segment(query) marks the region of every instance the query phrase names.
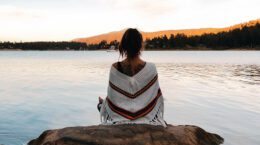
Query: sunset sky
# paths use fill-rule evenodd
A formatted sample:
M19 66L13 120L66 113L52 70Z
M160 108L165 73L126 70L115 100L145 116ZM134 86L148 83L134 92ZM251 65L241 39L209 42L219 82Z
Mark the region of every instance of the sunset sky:
M173 29L201 28L204 27L223 27L260 18L260 0L0 0L0 41L54 41L69 40L81 37L86 37L103 33L120 30L129 27L135 27L143 31L153 31Z

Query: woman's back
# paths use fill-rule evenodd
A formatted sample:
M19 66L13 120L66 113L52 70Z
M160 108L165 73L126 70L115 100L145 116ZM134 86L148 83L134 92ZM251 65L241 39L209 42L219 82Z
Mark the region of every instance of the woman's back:
M105 101L102 106L101 111L101 120L103 124L114 124L137 123L146 124L161 125L166 126L166 125L163 119L163 97L159 85L158 80L158 76L155 65L152 63L147 62L142 69L132 76L130 76L119 71L116 67L112 66L110 71L109 84L107 93L108 95Z
M127 58L121 62L114 63L111 67L110 72L109 78L109 82L106 99L104 101L100 100L100 105L99 103L98 108L100 108L101 120L102 124L147 124L167 126L163 118L163 111L164 107L163 98L160 88L158 80L158 76L156 68L154 64L149 62L146 62L140 59L141 50L143 41L141 33L136 30L129 28L124 34L120 43L119 48L120 55Z

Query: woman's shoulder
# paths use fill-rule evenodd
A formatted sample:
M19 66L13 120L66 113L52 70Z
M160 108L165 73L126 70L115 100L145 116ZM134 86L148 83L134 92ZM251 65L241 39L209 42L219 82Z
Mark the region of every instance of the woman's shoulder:
M145 62L152 67L156 68L156 67L155 63L151 62Z
M113 67L117 68L118 62L115 62L110 66Z
M156 71L157 70L156 67L155 63L151 62L146 62L147 68L150 70L155 70Z

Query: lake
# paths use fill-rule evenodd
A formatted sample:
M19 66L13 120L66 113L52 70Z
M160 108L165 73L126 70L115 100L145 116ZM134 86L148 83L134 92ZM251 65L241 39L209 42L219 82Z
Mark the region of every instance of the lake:
M108 76L111 63L120 60L117 52L95 51L0 51L0 144L9 145L21 145L25 144L30 140L39 136L44 130L74 126L79 126L96 125L100 123L100 118L96 106L99 96L105 97L108 83ZM216 133L225 138L225 145L260 145L260 51L144 51L142 56L146 61L155 62L159 75L159 81L165 100L165 119L169 124L178 125L187 124L199 126L210 132Z

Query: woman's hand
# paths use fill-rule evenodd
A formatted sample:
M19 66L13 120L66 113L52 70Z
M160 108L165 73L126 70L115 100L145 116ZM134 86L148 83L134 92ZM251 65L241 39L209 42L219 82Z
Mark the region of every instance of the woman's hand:
M102 104L103 103L103 99L99 96L99 103Z
M99 102L97 106L97 109L100 111L102 103L103 103L103 100L100 96L99 98Z

